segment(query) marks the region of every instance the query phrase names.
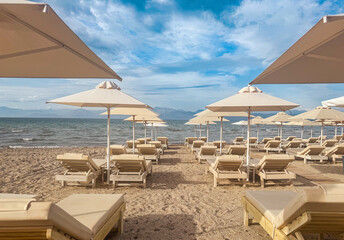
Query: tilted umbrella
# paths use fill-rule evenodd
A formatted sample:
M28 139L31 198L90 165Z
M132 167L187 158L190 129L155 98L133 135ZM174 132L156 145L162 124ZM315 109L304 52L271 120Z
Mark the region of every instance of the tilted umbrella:
M247 169L249 172L250 156L250 146L249 142L250 134L250 130L251 112L258 111L285 111L299 106L300 105L275 97L270 95L264 94L261 90L256 87L248 86L241 89L238 93L234 95L214 103L205 107L215 112L240 112L244 111L248 113L247 141Z
M284 112L280 112L276 114L265 119L268 122L279 122L280 124L280 136L282 141L283 137L282 139L283 126L282 128L283 122L287 122L291 120L289 120L292 116L289 115Z
M343 43L344 31L344 15L339 15L325 16L319 21L304 35L276 60L262 73L250 84L281 84L310 83L344 83L344 70L343 66L344 56L344 47Z
M321 123L321 145L323 141L323 132L324 122L327 120L333 120L340 119L344 119L344 113L340 111L332 109L333 108L320 106L312 110L304 113L302 113L291 118L289 119L291 120L304 119L310 119L319 120Z
M158 116L158 114L147 108L115 108L110 111L110 115L128 115L132 116L135 121L135 116L146 116L146 117L150 116L154 117ZM135 146L135 122L134 120L133 122L133 152L134 154ZM145 125L145 139L146 137L146 123ZM103 115L107 114L106 112L104 113L101 114Z
M234 116L235 117L247 117L247 113L245 112L215 112L208 109L196 114L195 115L199 117L216 117L221 120L220 135L220 154L222 154L222 148L223 130L223 121L224 117Z
M115 107L125 107L146 108L147 105L128 95L121 91L119 87L114 83L110 81L106 81L99 84L94 89L82 92L68 96L52 100L46 103L54 103L59 104L76 106L83 107L103 107L107 108L107 180L109 183L110 165L110 108Z
M337 97L339 98L335 98L324 101L322 101L322 105L324 106L331 107L337 107L344 108L344 97ZM337 131L337 126L340 122L341 126L341 133L343 136L343 127L344 119L338 119L340 120L336 120L336 129Z
M0 20L1 24L0 31L0 77L15 78L115 78L120 80L122 79L93 52L86 45L60 18L48 4L19 0L3 0L0 4Z

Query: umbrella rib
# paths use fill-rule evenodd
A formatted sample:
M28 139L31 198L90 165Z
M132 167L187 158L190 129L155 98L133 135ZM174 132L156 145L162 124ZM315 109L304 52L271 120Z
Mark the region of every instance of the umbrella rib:
M85 56L76 51L53 37L45 33L31 25L12 14L0 7L0 12L20 24L30 29L38 34L55 43L56 44L61 46L70 52L78 56L96 67L113 76L120 81L123 79L115 73L116 74L114 74L96 63L91 60ZM75 34L76 37L80 39L81 43L82 42L80 38ZM89 49L86 44L85 43L85 47ZM100 58L99 57L100 61L101 61L105 64ZM69 30L70 28L66 25Z
M0 55L0 59L3 59L15 57L26 55L42 52L50 51L64 47L60 45L57 46L50 47L44 48L43 48L32 50L25 51L14 53L2 55Z

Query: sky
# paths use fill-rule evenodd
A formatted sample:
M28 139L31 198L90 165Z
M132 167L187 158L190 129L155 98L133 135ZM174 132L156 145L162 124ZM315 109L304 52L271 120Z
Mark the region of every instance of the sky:
M122 82L113 80L126 93L153 107L167 107L192 111L202 109L207 105L234 94L257 76L315 24L322 16L343 13L344 4L342 0L323 0L319 1L309 0L198 0L45 0L71 29L106 63L123 78ZM0 106L24 109L66 108L59 105L45 104L46 101L94 88L102 79L1 79L0 84ZM300 104L302 109L311 109L321 104L322 100L343 96L344 84L317 84L315 85L259 85L258 87L266 93Z

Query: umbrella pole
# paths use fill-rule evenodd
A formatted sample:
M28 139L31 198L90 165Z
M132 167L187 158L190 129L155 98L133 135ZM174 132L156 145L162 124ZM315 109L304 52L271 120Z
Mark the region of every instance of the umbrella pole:
M244 137L244 125L241 126L242 130L242 137Z
M250 114L251 114L250 110L248 110L248 114L247 131L247 155L246 153L247 157L247 164L246 162L247 168L247 173L248 179L246 180L249 180L249 172L250 156L250 116L251 118Z
M153 141L153 123L151 123L151 138Z
M324 120L322 120L321 123L321 138L320 145L322 145L323 141L323 130L324 124Z
M303 139L304 130L304 126L301 126L301 139Z
M111 182L110 181L110 107L107 107L107 116L108 114L107 119L107 183Z
M340 123L342 124L341 127L341 135L343 135L343 121Z
M135 116L133 116L133 154L135 154Z
M257 124L257 140L259 143L259 124Z
M335 129L335 138L337 135L337 124L336 122Z
M194 128L195 136L196 138L197 136L196 124Z
M221 115L221 122L220 137L220 155L222 155L222 142L223 128L223 118Z
M209 122L207 120L207 138L206 142L208 143L209 135Z
M202 132L201 128L202 124L200 124L200 126L199 130L200 130L199 136L201 139L202 134L201 136L201 130Z
M146 138L147 140L147 134L146 121L144 121L145 129L145 145L147 143Z
M313 133L312 129L313 127L311 125L311 136L312 138L312 133Z
M282 130L283 132L282 127L282 123L281 121L280 130L280 135L281 141L283 141L282 134Z

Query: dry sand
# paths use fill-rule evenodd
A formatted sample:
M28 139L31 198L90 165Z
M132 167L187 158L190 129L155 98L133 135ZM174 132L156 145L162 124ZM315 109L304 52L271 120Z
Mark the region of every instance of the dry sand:
M67 152L78 152L91 155L96 158L105 157L105 150L101 148L77 148L39 149L0 149L0 167L2 173L0 177L0 192L15 193L38 194L42 200L56 202L74 193L124 193L127 204L125 215L124 233L118 239L255 239L270 239L264 230L258 225L243 227L243 213L240 200L246 189L261 190L259 184L250 184L245 188L238 185L221 185L216 188L212 187L213 178L211 174L204 175L204 165L198 164L184 146L172 146L162 157L161 164L153 166L153 174L147 178L147 189L132 187L120 187L115 189L99 183L96 188L70 186L64 187L54 180L54 176L63 172L62 168L56 160L56 155ZM294 187L286 186L269 186L264 190L288 190L303 186L314 186L320 182L336 182L344 181L342 164L310 164L306 165L298 161L293 163L291 170L296 172L298 176ZM260 158L264 153L252 153L253 157ZM333 237L325 236L325 239L336 239ZM314 239L311 235L305 239ZM119 237L110 237L116 239Z

